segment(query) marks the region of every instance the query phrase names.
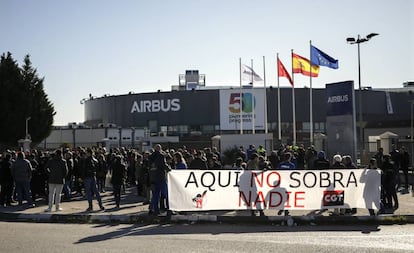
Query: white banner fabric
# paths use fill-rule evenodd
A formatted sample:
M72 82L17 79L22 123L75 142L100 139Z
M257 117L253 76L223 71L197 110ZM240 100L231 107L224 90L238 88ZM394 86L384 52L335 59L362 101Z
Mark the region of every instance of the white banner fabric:
M380 171L368 169L332 169L327 170L255 171L229 170L173 170L168 173L169 206L171 210L176 211L238 210L262 210L266 209L281 210L310 210L330 208L363 208L380 209Z

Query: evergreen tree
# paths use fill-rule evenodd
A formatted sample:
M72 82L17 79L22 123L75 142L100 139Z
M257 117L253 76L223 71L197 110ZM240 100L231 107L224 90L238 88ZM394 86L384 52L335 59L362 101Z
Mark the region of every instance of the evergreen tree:
M28 127L28 131L34 144L38 143L47 137L51 132L53 121L53 117L55 113L53 105L49 100L44 90L43 82L45 78L39 78L36 70L32 66L29 55L24 58L24 65L20 68L17 63L12 57L11 52L2 55L0 61L0 148L13 147L17 147L17 140L25 138L26 124L26 119L30 117Z

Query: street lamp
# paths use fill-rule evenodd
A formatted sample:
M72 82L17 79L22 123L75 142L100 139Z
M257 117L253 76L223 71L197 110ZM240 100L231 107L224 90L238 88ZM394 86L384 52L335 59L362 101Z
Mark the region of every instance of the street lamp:
M414 111L413 107L414 103L414 100L410 100L408 101L412 104L410 106L411 112L410 116L411 120L410 132L411 148L411 153L413 154L414 147L413 142L414 126L414 117L413 115ZM410 159L412 160L411 162L413 166L414 163L414 159Z
M378 33L371 33L366 36L367 37L362 37L358 34L357 38L351 37L346 38L347 43L352 44L357 44L358 52L358 75L359 95L358 99L359 101L359 115L358 119L359 123L360 141L360 159L362 156L362 152L364 148L363 128L362 123L363 125L362 110L362 94L361 79L360 48L360 44L368 41L373 37L379 35Z
M25 139L29 139L28 126L28 122L31 118L32 117L28 117L24 120L26 120L25 123L26 123L25 126Z

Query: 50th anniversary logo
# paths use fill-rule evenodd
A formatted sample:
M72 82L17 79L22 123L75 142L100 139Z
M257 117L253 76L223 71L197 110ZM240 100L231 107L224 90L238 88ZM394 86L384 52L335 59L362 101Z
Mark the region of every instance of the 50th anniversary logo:
M229 90L220 90L220 125L222 130L235 130L240 129L241 118L243 121L243 129L253 129L253 121L255 125L255 129L264 129L264 90L244 89L241 92L236 89L231 89Z

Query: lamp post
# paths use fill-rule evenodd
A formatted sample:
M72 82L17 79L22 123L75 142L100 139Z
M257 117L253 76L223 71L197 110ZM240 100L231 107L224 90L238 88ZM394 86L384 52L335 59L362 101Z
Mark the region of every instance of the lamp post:
M25 120L25 139L28 139L29 135L28 130L28 122L31 118L32 117L27 117Z
M411 112L410 116L411 120L410 134L411 148L411 154L413 154L414 152L413 136L414 132L414 117L413 115L414 111L413 107L414 103L414 100L409 100L410 104L411 102L410 106ZM414 161L413 162L414 159L411 159L411 163L413 164L411 164L413 167Z
M363 126L362 107L362 95L361 78L361 74L360 53L360 44L368 41L373 37L379 35L378 33L371 33L366 36L367 37L362 37L358 34L357 38L351 37L346 38L347 43L352 44L357 44L358 52L358 78L359 94L358 98L359 104L359 110L358 114L359 114L358 120L359 124L359 130L360 150L360 160L362 157L362 152L364 148Z

